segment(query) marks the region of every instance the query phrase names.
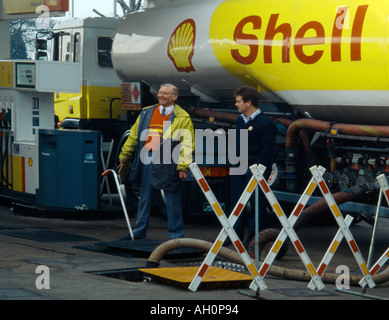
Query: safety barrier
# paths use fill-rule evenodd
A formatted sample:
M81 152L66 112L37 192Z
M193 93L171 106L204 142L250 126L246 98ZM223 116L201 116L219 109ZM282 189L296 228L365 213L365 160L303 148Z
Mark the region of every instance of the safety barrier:
M363 287L367 284L370 288L374 288L375 284L371 276L364 260L356 242L343 217L339 209L322 176L319 172L317 167L316 166L309 168L312 174L318 184L321 191L343 235L346 240L363 275L364 276L359 284Z
M381 188L380 192L383 194L386 200L388 205L389 205L389 185L386 176L382 174L376 178ZM384 253L372 267L370 270L370 274L373 276L378 272L387 261L389 258L389 247ZM378 219L378 216L375 218Z
M323 178L325 168L314 166L310 168L312 177L288 219L263 176L267 167L254 165L249 168L253 175L246 187L228 219L225 214L197 165L193 163L190 167L192 173L220 222L223 228L212 246L189 287L191 291L196 291L209 267L213 262L227 237L231 240L253 278L250 288L254 290L265 290L267 286L263 279L274 261L279 251L286 239L290 239L311 278L307 288L320 290L325 288L321 278L334 255L341 241L345 238L363 276L359 284L363 287L373 288L375 284L372 276L384 265L389 258L389 248L369 271L365 261L349 228L353 219L349 214L344 219L338 207ZM233 229L234 225L247 203L257 184L262 190L283 228L274 243L260 267L257 271L238 237ZM293 228L296 222L316 187L319 188L333 215L338 225L339 229L322 259L317 269L314 266ZM377 178L389 205L389 187L386 177L383 175Z
M338 230L326 253L320 263L316 271L320 277L324 274L325 271L336 251L339 246L339 245L343 238L343 233L339 230ZM347 214L345 221L345 222L348 228L350 226L354 218L348 215ZM308 286L310 289L312 285L310 282Z
M217 200L196 163L192 163L189 167L193 175L220 222L223 228L203 262L193 280L189 286L189 290L196 291L207 271L216 257L219 250L228 236L241 257L254 280L253 280L260 289L263 290L267 288L267 286L259 275L246 250L234 230L233 226L247 203L252 193L256 186L256 182L253 178L251 179L229 218L228 220Z
M387 261L389 258L389 247L385 252L373 266L370 270L370 274L373 276L378 272Z
M264 276L269 267L270 267L287 236L291 241L305 267L310 275L315 287L319 290L323 289L324 285L321 279L318 275L307 253L293 228L293 224L294 224L316 186L312 180L310 183L297 204L296 208L288 220L276 198L267 183L262 174L266 168L262 165L258 166L254 165L250 167L250 169L256 179L277 217L283 228L261 267L259 272L260 276ZM258 289L253 282L250 287L253 291Z

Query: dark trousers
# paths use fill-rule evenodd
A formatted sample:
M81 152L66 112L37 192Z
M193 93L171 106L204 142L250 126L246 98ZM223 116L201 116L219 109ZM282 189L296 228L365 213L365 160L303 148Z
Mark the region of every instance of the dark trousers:
M152 164L142 164L140 190L140 197L138 205L137 220L133 232L135 238L140 239L145 238L148 227L150 213L152 202L152 190L151 186ZM170 239L182 238L184 235L184 227L182 211L181 196L181 191L179 190L178 192L164 191L167 204L168 234Z

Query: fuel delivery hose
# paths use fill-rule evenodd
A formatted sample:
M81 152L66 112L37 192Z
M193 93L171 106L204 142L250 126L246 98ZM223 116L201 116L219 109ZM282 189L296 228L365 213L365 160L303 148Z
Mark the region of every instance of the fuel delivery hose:
M191 248L201 250L207 252L212 248L213 243L201 240L188 238L182 238L178 239L170 240L162 244L155 249L150 256L145 267L152 268L159 267L160 262L165 254L170 251L179 248ZM269 269L267 273L271 275L292 280L310 281L312 276L306 271L286 268L272 265ZM239 264L245 264L237 252L221 246L218 256ZM389 266L383 271L373 276L374 281L378 285L387 282L389 279ZM328 283L335 284L336 280L340 274L326 273L321 277L324 283ZM357 285L362 278L363 277L350 275L350 285Z
M302 211L299 218L296 222L294 226L294 230L297 231L304 225L306 225L314 219L320 215L327 214L325 213L331 214L327 203L324 198L317 201ZM365 194L371 189L365 184L359 186L355 186L343 191L338 192L333 194L333 198L337 205L340 205L349 201L360 199L365 196Z

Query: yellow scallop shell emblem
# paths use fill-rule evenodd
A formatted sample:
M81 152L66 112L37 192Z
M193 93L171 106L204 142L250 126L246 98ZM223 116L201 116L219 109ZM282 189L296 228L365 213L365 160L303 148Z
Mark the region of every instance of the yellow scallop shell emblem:
M190 72L195 70L192 64L192 60L194 53L195 38L196 32L196 28L195 23L193 19L187 19L177 26L170 38L168 46L168 55L179 72Z

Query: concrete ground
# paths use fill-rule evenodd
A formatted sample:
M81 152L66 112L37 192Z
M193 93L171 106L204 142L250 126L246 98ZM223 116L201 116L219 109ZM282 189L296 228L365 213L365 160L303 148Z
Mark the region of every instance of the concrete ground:
M81 212L79 219L55 218L44 218L16 213L4 206L0 209L0 299L7 300L138 300L147 305L146 311L164 312L160 307L167 305L173 301L186 301L192 305L194 301L215 302L223 304L247 301L258 301L258 297L252 297L253 291L248 288L248 284L244 284L239 288L203 288L193 292L185 288L164 283L147 277L131 281L100 275L111 270L134 270L134 275L139 268L145 268L149 254L113 250L96 244L121 240L129 231L122 215L106 219L94 219L83 217ZM307 289L308 281L295 281L267 274L264 279L269 289L260 292L259 300L356 300L389 299L389 282L380 284L360 295L363 289L359 286L352 286L348 292L340 292L334 284L326 284L324 289L320 291ZM318 266L338 228L334 225L304 227L297 233L314 265ZM215 218L206 221L186 222L186 237L213 242L222 228ZM338 266L344 266L354 275L361 275L349 247L342 242L328 268L328 272L334 273ZM364 221L350 227L365 260L367 260L372 232L372 227ZM379 219L372 262L374 264L389 246L388 230L389 226L387 219ZM167 242L167 222L162 218L153 214L150 220L148 238ZM205 256L198 254L189 256L184 255L171 259L162 258L161 267L178 267L190 264L195 265L201 263ZM293 247L289 246L286 256L274 262L274 265L303 270L304 266ZM136 223L133 215L130 219L132 227ZM230 250L235 250L233 246L229 246Z

